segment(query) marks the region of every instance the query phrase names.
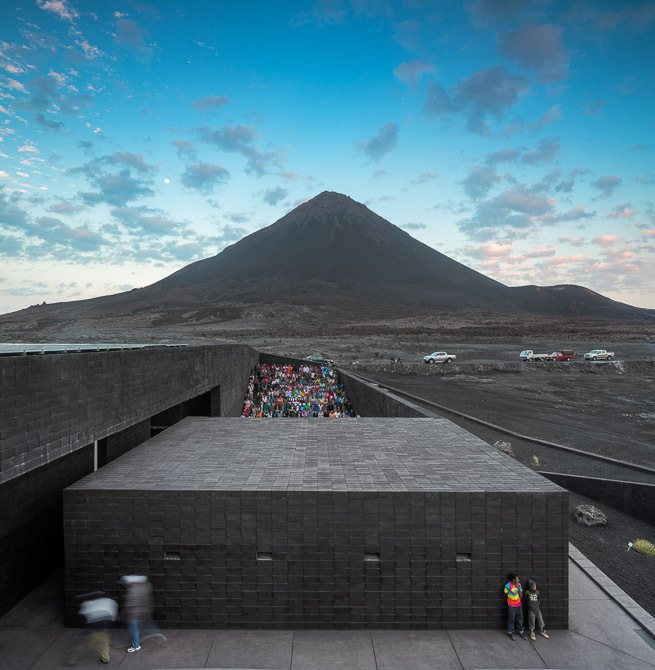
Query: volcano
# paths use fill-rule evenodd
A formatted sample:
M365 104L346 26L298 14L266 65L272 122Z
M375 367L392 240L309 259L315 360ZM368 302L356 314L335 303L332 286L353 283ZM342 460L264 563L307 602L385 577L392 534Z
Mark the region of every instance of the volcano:
M509 287L475 271L424 244L346 195L324 191L267 227L249 235L213 257L198 261L147 287L100 298L32 307L0 318L0 323L39 319L43 324L71 322L106 324L122 320L138 326L189 323L219 323L238 320L280 325L378 322L385 319L467 311L543 315L558 317L653 320L655 312L619 303L583 287L570 285Z

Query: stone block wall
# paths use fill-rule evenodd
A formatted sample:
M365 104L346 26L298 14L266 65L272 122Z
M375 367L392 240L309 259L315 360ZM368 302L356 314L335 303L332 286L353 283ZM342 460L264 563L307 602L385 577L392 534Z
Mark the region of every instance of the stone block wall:
M157 619L167 627L219 628L502 628L506 613L502 591L508 572L517 569L525 585L530 577L540 583L544 616L550 628L568 628L567 493L468 493L222 492L105 492L68 490L65 497L67 624L77 625L77 605L71 594L98 588L113 594L121 574L148 574L153 584Z
M247 345L221 345L223 346L157 348L63 354L0 357L0 482L8 480L146 419L159 412L221 386L221 416L235 416L240 413L249 372L258 359L258 353Z

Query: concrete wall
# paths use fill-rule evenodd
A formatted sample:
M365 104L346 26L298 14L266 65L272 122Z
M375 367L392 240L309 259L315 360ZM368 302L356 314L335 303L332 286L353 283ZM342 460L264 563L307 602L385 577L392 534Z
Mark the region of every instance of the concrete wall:
M655 485L651 484L607 479L548 472L541 472L542 475L566 489L596 500L627 514L651 524L655 517Z
M5 612L41 580L62 558L62 490L92 471L94 463L93 442L98 440L98 465L102 466L150 438L152 416L169 410L183 418L199 407L205 415L239 416L250 370L258 360L258 353L248 346L224 345L220 346L134 349L130 350L0 357L0 614Z

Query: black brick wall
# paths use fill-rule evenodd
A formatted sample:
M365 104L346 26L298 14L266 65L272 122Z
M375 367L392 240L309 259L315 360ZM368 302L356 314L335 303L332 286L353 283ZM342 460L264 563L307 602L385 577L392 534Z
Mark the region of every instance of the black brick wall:
M291 492L93 491L68 489L65 494L67 624L77 625L75 595L97 588L116 594L116 581L124 574L148 574L153 584L157 620L170 627L353 628L503 628L506 614L502 590L509 571L518 570L525 584L530 577L538 581L543 601L542 610L549 628L568 628L567 493L457 493Z
M93 471L93 444L68 456L31 471L0 486L0 614L4 613L44 578L57 565L61 564L63 556L62 507L62 490Z
M240 414L249 372L258 359L258 353L248 346L223 345L219 346L160 348L70 354L0 357L0 481L5 481L93 442L134 425L168 408L207 392L220 384L221 416L236 416Z
M99 467L115 459L150 438L151 416L177 405L185 411L179 418L198 409L203 413L236 416L240 413L249 372L258 359L258 353L248 346L226 345L205 347L191 347L0 357L0 615L29 591L62 560L62 490L93 471L93 441L98 440Z

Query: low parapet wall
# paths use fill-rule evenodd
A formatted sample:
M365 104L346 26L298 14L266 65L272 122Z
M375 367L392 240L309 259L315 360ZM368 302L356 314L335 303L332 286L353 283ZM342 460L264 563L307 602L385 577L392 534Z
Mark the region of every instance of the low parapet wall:
M542 475L566 489L604 503L617 510L652 524L655 512L655 485L651 484L616 480L549 472L541 472Z
M340 377L343 383L347 398L360 416L369 417L386 417L415 418L436 417L437 415L407 400L401 398L374 383L365 380L348 372L340 371Z

